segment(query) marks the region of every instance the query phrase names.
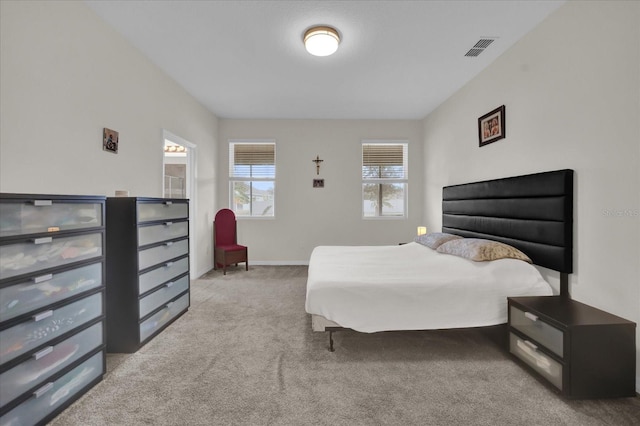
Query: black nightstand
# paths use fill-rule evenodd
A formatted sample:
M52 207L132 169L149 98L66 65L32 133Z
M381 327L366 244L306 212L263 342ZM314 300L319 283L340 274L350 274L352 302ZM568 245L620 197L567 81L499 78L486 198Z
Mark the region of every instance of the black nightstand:
M635 397L636 346L635 341L635 323L562 296L541 297L522 297L508 298L509 314L509 350L518 360L554 386L563 395L569 398Z

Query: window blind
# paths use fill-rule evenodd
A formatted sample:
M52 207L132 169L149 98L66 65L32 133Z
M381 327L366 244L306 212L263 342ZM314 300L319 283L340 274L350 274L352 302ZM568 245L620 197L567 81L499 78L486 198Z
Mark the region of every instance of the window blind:
M371 178L394 179L407 179L407 143L377 143L373 144L363 143L362 150L363 179Z
M275 178L275 143L231 143L229 153L229 163L230 177L265 178Z

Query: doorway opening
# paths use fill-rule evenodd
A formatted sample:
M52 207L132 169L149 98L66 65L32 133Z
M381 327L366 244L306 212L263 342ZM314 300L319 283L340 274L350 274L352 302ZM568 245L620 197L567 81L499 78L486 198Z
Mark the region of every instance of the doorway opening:
M196 274L195 265L196 252L195 251L195 239L197 203L197 191L195 186L196 178L196 145L163 129L163 198L176 198L189 199L189 227L190 231L189 250L190 276L194 279Z
M175 143L165 138L164 145L164 198L190 198L187 192L187 150L189 149L184 146Z

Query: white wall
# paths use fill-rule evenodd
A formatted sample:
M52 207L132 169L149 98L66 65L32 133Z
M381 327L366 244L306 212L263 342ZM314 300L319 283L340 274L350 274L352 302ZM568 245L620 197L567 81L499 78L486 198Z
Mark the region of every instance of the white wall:
M640 323L640 2L585 2L569 1L424 120L425 153L425 221L428 226L439 229L441 225L440 191L444 185L565 168L575 169L575 248L574 273L570 277L570 292L575 299ZM477 118L502 104L506 105L506 139L478 148ZM640 349L637 370L640 375ZM640 346L640 329L636 340ZM640 377L635 381L640 390Z
M216 168L217 118L96 16L83 2L1 1L0 6L0 105L1 115L0 138L0 192L63 194L89 194L113 196L116 189L127 189L135 196L162 196L163 168L163 128L196 144L198 153L197 176L198 197L197 228L192 234L197 247L196 272L203 273L212 267L210 243L211 235L211 213L214 209ZM118 130L120 139L119 153L115 155L102 150L102 127Z
M640 2L568 2L421 123L417 121L362 121L218 120L95 15L81 2L0 1L0 192L53 193L112 195L116 189L129 189L132 195L162 196L162 128L197 144L198 227L192 234L196 241L198 274L212 267L210 240L213 211L228 204L227 139L276 138L278 165L275 220L240 220L240 241L250 246L250 259L265 262L306 262L313 247L320 244L393 244L413 238L416 225L425 224L433 231L441 226L441 189L443 185L562 168L576 169L575 273L570 278L572 295L577 299L638 322L640 318ZM408 220L369 221L361 220L359 164L360 140L371 138L407 138L410 142L410 199ZM507 139L478 148L476 118L503 103L507 108ZM120 153L115 155L101 151L102 127L120 131ZM323 159L320 177L326 180L325 189L312 189L316 154Z
M290 263L307 264L313 248L318 245L368 245L395 244L412 240L422 217L422 123L418 120L242 120L219 119L219 173L218 206L229 207L228 168L228 139L276 139L276 199L274 219L239 219L238 227L239 243L249 246L250 263ZM361 143L362 139L407 139L409 143L409 196L408 219L362 220L361 183ZM312 188L313 178L325 179L325 188ZM317 155L322 159L320 175L316 175L316 166L312 161Z

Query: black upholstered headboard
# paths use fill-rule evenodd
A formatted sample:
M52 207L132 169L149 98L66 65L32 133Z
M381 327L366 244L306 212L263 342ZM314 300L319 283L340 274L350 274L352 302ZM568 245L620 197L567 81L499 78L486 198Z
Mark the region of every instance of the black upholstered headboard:
M566 282L566 274L573 272L573 170L560 170L548 172L443 187L443 232L455 234L465 237L485 238L502 242L514 246L528 255L535 264L560 272Z

